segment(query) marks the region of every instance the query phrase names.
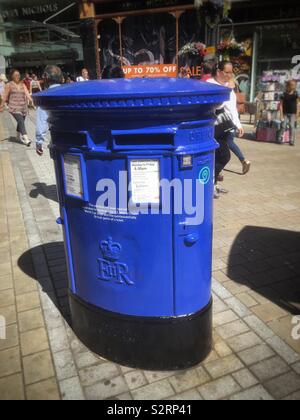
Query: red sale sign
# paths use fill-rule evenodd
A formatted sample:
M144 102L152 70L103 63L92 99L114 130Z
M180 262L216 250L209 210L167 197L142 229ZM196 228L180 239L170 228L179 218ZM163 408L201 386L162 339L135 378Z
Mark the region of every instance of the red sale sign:
M173 77L177 77L178 71L177 65L171 64L153 64L155 65L150 65L128 66L123 66L123 70L125 74L125 78L153 78L168 77L172 78Z

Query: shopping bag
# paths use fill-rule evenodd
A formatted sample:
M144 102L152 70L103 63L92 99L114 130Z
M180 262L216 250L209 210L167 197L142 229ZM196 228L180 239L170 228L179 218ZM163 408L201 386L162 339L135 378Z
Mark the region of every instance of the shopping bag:
M258 128L256 132L256 139L257 141L268 142L276 142L277 140L277 132L276 128Z

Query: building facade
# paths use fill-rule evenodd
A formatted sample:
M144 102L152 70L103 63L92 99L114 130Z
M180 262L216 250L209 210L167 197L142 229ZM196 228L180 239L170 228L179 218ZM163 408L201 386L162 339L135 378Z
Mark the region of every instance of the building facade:
M90 34L89 53L89 63L99 78L104 66L111 64L117 64L125 67L152 64L158 70L155 66L176 64L178 73L183 66L191 69L191 76L200 77L199 68L203 59L194 48L196 44L205 43L210 52L216 51L223 40L235 39L236 43L243 43L244 52L240 55L225 56L234 61L236 75L247 98L253 100L257 92L259 81L267 71L276 70L292 72L296 76L295 67L300 61L300 0L232 0L226 21L216 19L214 23L204 12L195 9L194 0L142 0L130 1L108 0L80 0L80 16L83 21L88 22Z
M18 68L23 74L27 71L37 73L41 73L46 64L57 64L67 73L74 74L78 72L83 63L83 52L81 34L81 28L85 26L85 22L79 21L78 1L66 0L58 0L54 1L44 0L29 0L25 2L21 0L1 0L0 5L0 56L2 56L1 62L7 72L12 68Z

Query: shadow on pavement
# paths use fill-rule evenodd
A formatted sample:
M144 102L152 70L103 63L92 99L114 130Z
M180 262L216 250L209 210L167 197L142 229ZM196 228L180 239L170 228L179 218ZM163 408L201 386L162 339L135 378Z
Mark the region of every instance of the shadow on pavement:
M242 230L235 240L230 253L227 275L231 280L240 284L244 284L254 290L262 296L276 304L293 315L298 315L300 311L300 233L292 231L249 226ZM248 260L245 264L244 260Z
M23 144L15 137L11 136L3 140L3 142L7 142L21 144L19 145Z
M225 168L224 171L225 172L232 173L240 176L244 176L245 175L241 172L239 172Z
M300 233L291 231L249 226L243 229L236 238L229 255L229 265L227 275L231 280L241 285L245 285L268 300L276 304L292 315L299 315L300 309ZM53 242L30 249L20 256L18 264L22 271L39 282L42 288L49 296L64 318L70 325L70 311L68 299L68 279L64 246L63 242ZM35 274L30 269L28 261L32 256L35 264Z
M31 184L36 188L30 191L30 197L32 198L36 198L40 195L44 196L46 198L55 202L58 202L57 189L56 185L48 185L44 183L33 183L35 184Z
M70 310L68 298L68 279L64 246L63 242L52 242L47 244L41 245L31 249L22 254L18 260L18 266L24 273L38 282L41 286L44 292L47 293L50 298L68 323L70 324ZM34 262L34 274L30 268L28 261L31 257Z
M245 140L256 141L256 137L255 133L250 132L252 133L247 132L249 133L245 133L242 138L243 139Z
M1 141L1 142L5 142L14 143L19 145L22 146L27 149L28 147L15 137L13 136L11 136L2 140ZM31 142L31 146L32 148L32 144Z

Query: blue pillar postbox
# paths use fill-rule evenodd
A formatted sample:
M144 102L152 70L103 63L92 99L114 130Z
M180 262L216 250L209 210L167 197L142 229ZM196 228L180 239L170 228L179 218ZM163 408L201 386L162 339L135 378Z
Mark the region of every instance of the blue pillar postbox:
M229 90L220 86L187 79L135 79L86 82L51 89L36 96L35 103L48 111L52 142L51 152L55 165L68 269L71 313L73 329L78 336L91 350L112 361L138 368L166 370L186 368L197 364L207 356L212 347L212 310L211 287L214 171L214 154L217 144L214 139L215 108L229 98Z

